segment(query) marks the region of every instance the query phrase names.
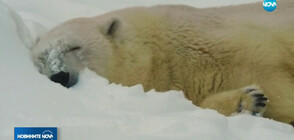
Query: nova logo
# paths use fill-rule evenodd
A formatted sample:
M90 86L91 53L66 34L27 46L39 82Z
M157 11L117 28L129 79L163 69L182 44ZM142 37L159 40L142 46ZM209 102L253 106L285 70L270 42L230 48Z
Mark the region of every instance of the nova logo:
M277 6L277 4L276 0L264 0L263 5L263 7L266 11L271 12L275 10Z
M49 130L45 130L42 134L42 140L53 140L54 137L52 132Z
M14 138L16 140L57 140L57 128L55 127L15 127L14 134L15 135Z

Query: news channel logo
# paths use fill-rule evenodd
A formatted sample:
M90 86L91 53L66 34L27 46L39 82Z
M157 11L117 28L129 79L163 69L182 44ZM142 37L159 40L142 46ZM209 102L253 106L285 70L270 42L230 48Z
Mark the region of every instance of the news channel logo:
M263 3L263 7L266 11L271 12L272 12L277 8L277 4L276 0L264 0Z
M57 127L15 127L14 130L14 140L57 140Z

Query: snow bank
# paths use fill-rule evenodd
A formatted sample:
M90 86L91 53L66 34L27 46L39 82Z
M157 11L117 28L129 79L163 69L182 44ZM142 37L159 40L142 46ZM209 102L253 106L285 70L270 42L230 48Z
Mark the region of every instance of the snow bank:
M24 21L4 4L0 1L0 79L0 139L3 140L13 139L13 128L23 126L37 127L42 126L46 127L50 126L58 128L59 139L66 140L94 139L109 140L171 140L175 139L196 140L275 140L279 139L284 140L294 140L294 129L289 125L263 118L259 118L246 115L239 115L232 117L226 117L217 113L216 111L200 109L184 98L181 92L172 91L164 93L160 93L153 91L144 93L141 85L130 87L125 87L113 84L109 85L107 80L98 76L89 70L85 70L79 77L79 83L71 89L67 89L58 84L53 83L46 77L38 73L29 57L29 52L26 48L32 41L32 34L41 31L41 27L38 23L32 22ZM41 11L51 13L50 8ZM25 27L24 23L30 26L30 31ZM37 9L34 14L39 14ZM77 3L72 5L80 6ZM33 0L27 0L28 3ZM55 0L49 1L53 3ZM68 1L60 1L63 3Z

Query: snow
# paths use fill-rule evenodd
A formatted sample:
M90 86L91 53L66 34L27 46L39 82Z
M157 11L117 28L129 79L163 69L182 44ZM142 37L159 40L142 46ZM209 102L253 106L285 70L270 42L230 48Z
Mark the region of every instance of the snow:
M102 0L50 0L46 1L34 0L4 0L12 9L0 0L0 98L0 140L13 139L14 133L13 128L22 126L37 127L58 127L58 139L67 140L93 139L118 140L178 140L182 139L217 140L294 140L294 129L289 125L264 118L256 117L244 114L226 117L213 110L199 108L184 98L182 92L174 91L163 93L155 92L154 90L144 93L142 86L124 87L120 85L109 84L107 80L86 69L80 75L78 84L72 88L67 89L58 84L52 82L45 76L38 73L31 60L28 48L34 42L33 38L45 31L44 27L49 28L69 18L80 16L91 16L130 5L149 5L167 3L165 0L152 1L134 0L124 0L113 2ZM221 1L211 0L199 3L194 0L187 0L179 1L173 0L168 3L179 3L202 7L244 3L245 1L236 2L232 0ZM254 2L250 0L245 2Z
M45 54L45 57L48 57L43 59L49 61L45 63L49 63L49 68L50 66L52 73L53 71L53 74L59 73L60 71L64 71L65 69L65 65L61 63L61 59L64 55L64 53L62 52L66 51L64 47L61 46L64 46L57 43L55 43L50 46L57 46L56 48L49 50L51 51L47 53L49 54Z

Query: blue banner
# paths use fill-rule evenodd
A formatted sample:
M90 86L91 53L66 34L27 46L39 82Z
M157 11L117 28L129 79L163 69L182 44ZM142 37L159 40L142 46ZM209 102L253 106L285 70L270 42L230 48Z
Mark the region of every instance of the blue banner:
M57 140L57 127L15 127L14 130L14 140Z

